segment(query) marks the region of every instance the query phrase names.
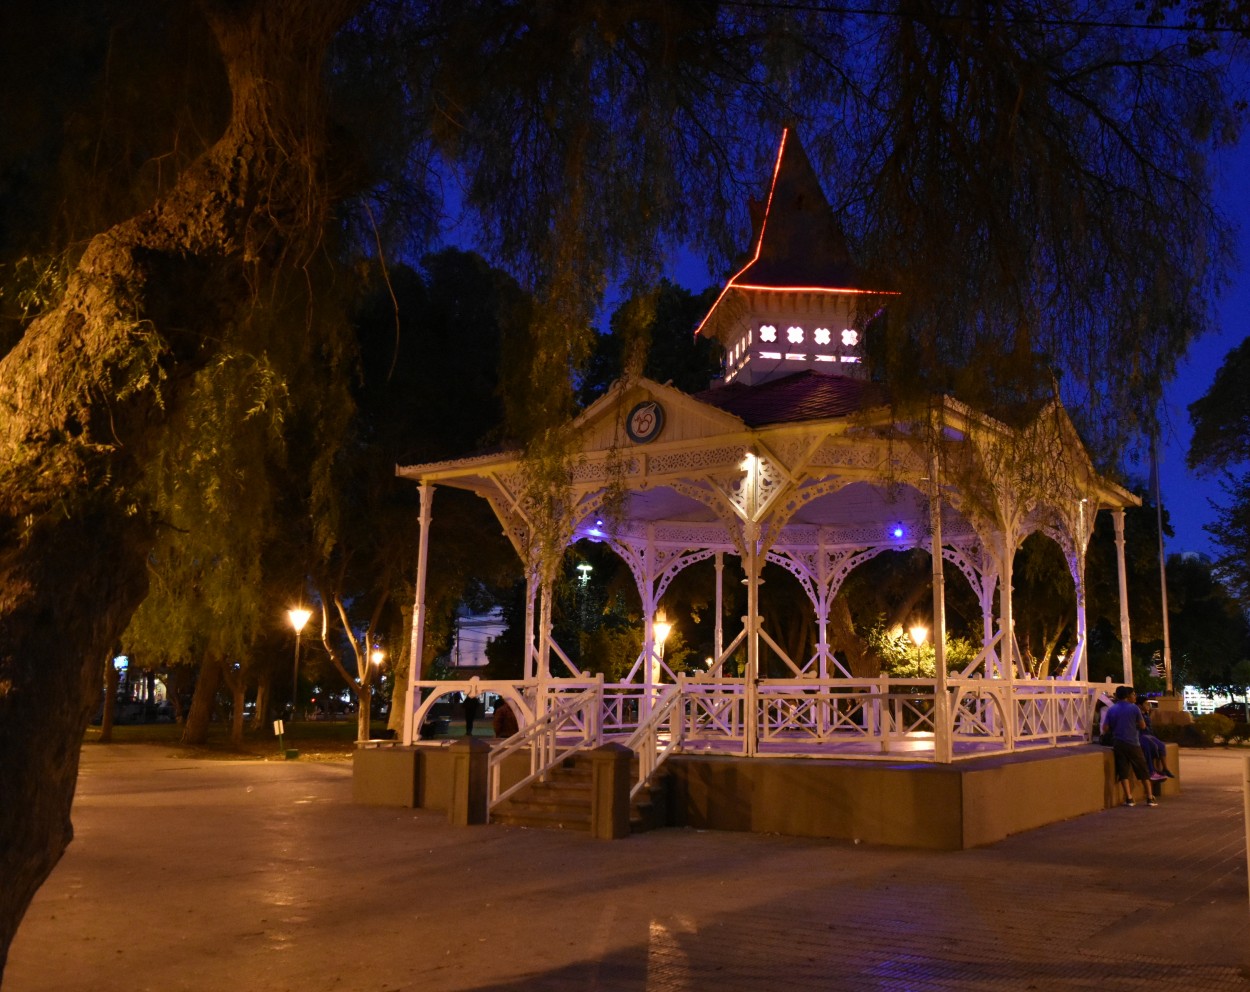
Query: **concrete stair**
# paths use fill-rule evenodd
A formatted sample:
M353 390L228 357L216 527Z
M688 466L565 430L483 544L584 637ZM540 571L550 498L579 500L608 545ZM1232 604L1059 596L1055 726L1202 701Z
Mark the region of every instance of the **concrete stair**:
M559 829L589 832L591 828L592 768L590 759L584 755L575 755L553 769L545 782L535 782L491 811L491 823L542 829ZM668 812L666 773L662 772L639 800L630 805L630 831L636 833L666 825ZM637 772L637 758L632 767Z
M536 781L516 795L504 801L491 812L491 822L533 828L576 830L589 832L591 822L591 767L588 759L581 756L574 756L552 770L546 781Z

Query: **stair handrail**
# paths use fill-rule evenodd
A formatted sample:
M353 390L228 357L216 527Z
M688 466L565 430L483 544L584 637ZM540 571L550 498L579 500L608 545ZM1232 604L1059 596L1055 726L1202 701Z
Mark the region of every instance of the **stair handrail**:
M685 720L684 704L686 675L678 676L678 681L652 709L648 719L639 725L625 743L638 757L638 778L631 786L630 797L632 803L650 782L663 763L684 742ZM661 731L667 723L669 731L667 741L661 737ZM678 719L672 720L674 711L678 711Z
M602 680L598 684L576 693L566 693L544 714L493 749L488 757L488 807L492 809L536 780L545 777L552 769L573 754L599 743L599 717L602 693ZM511 755L528 746L531 757L529 774L505 790L500 789L502 764ZM567 728L573 728L571 736ZM566 734L561 741L562 730Z

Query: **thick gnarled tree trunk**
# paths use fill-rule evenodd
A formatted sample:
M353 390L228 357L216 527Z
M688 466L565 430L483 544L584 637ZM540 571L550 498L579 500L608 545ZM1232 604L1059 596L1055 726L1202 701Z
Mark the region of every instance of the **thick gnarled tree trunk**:
M244 327L258 289L282 265L297 264L320 228L319 166L321 157L320 70L330 39L358 0L202 0L201 6L218 39L232 94L232 120L220 139L152 209L92 239L58 308L37 320L0 364L0 977L12 938L31 899L73 838L70 815L83 733L98 695L101 661L117 642L147 589L146 560L156 526L143 494L144 466L161 444L164 425L192 371L211 359L227 331Z

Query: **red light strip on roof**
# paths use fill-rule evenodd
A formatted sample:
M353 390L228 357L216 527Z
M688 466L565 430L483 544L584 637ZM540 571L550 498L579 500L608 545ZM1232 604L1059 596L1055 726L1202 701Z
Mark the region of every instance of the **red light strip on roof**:
M728 281L705 317L695 329L694 334L697 338L725 296L732 289L760 291L832 293L871 295L901 295L893 291L885 291L841 288L797 286L788 287L766 286L751 284L739 284L734 282L759 259L779 173L789 132L789 127L783 129L767 200L753 257L739 269Z
M874 290L810 286L771 286L751 284L734 284L732 288L743 290L771 292L801 292L876 295L902 295L896 291Z
M703 320L693 333L698 336L729 290L736 287L734 281L757 261L761 253L764 236L786 143L790 129L786 126L783 130L765 208L764 216L761 222L759 235L752 258L746 263L730 278Z

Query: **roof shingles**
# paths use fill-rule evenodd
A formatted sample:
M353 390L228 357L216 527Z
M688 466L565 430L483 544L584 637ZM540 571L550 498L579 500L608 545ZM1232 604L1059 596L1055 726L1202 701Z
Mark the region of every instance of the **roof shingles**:
M739 417L750 427L821 420L843 417L887 403L885 391L877 384L841 375L805 370L786 377L752 385L732 383L696 394L695 398Z

